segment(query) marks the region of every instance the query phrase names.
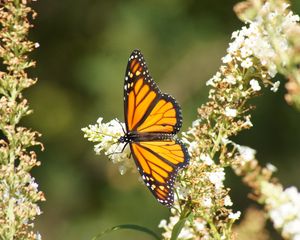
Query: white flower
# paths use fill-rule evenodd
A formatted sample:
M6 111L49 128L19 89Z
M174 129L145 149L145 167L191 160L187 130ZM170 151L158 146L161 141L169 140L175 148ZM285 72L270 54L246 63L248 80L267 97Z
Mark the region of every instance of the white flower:
M285 29L287 29L293 26L298 22L299 22L300 19L298 15L294 15L292 11L288 11L290 12L283 18L282 28Z
M208 86L210 85L214 87L216 86L216 83L221 81L221 76L222 76L220 72L217 72L213 77L206 82L207 87Z
M109 157L112 162L119 164L118 168L122 176L129 169L135 169L132 159L130 159L130 150L127 144L126 148L124 143L119 142L120 137L124 135L124 131L125 125L124 123L120 123L116 118L107 123L103 123L103 118L100 117L97 121L97 123L93 125L89 125L88 127L82 129L85 138L88 138L89 141L98 143L94 145L94 150L98 155L102 152Z
M212 201L210 197L204 197L202 200L202 205L205 207L210 208L212 205Z
M231 39L233 39L237 38L239 34L239 30L235 31L232 33Z
M195 219L194 221L194 225L196 229L196 231L200 232L204 230L205 228L206 222L203 222L205 221L199 219Z
M236 145L238 152L239 150L240 156L243 160L247 162L252 160L255 159L256 150L253 149L249 147L236 144L238 145Z
M243 126L250 127L254 126L253 125L251 121L249 116L246 116L245 120L246 118L246 120L243 124Z
M300 233L298 234L297 234L293 236L293 240L300 240Z
M226 195L224 199L224 206L232 206L233 204L229 195Z
M284 192L285 193L287 198L292 202L293 202L293 204L297 205L298 207L300 207L300 205L299 206L298 205L299 204L300 204L300 199L300 194L295 186L291 186L293 187L286 188ZM300 215L300 212L299 213Z
M37 240L42 240L41 234L38 232L37 231L35 238Z
M199 126L200 126L201 122L201 119L199 118L197 119L196 120L192 122L192 127L195 128Z
M220 169L216 169L215 172L210 172L208 173L208 177L211 183L214 184L216 189L219 189L223 187L223 181L225 180L225 176L224 169L222 168L218 168Z
M252 55L253 53L251 49L247 47L243 46L245 47L243 47L240 49L242 58L246 58Z
M236 84L236 78L231 74L230 74L226 76L224 80L226 82L233 85Z
M189 193L189 189L179 184L177 185L179 186L176 186L177 191L179 199L185 199L188 195ZM177 194L174 195L175 199L178 199L177 196Z
M276 211L272 210L270 210L269 213L269 215L272 220L274 224L275 228L281 228L283 226L284 222L284 220L277 210Z
M216 86L214 82L214 79L213 78L209 79L206 83L206 86L210 86L215 87Z
M228 218L234 220L238 220L240 218L241 212L239 211L235 212L237 213L233 213L233 212L229 214Z
M276 65L272 62L270 62L268 68L268 73L273 79L277 73L277 69Z
M270 90L274 92L277 92L280 85L280 82L278 81L276 81L273 85Z
M235 109L231 109L233 108L226 107L225 110L225 115L228 117L236 117L237 113L237 110Z
M250 85L253 91L260 91L261 89L261 88L257 80L253 79L251 80L250 81Z
M296 235L300 234L300 219L297 219L290 221L285 224L282 231L283 236L289 237L298 234Z
M192 154L198 151L199 147L197 142L195 141L193 141L189 143L188 150L189 153Z
M202 160L205 164L210 166L211 165L214 163L210 156L207 154L205 154L201 153L200 156L200 160Z
M233 42L229 43L229 46L227 50L227 53L234 55L236 55L236 51L241 47L244 42L245 39L243 35L239 32L238 31L238 35L237 33L235 39Z
M195 235L194 234L193 230L190 228L185 227L183 228L182 229L178 237L178 239L190 239L194 238Z
M224 63L228 63L232 61L233 60L231 55L229 54L226 55L226 56L222 58L222 62Z
M161 228L166 228L167 226L167 221L164 219L162 219L159 224L158 227Z
M244 68L248 68L252 66L253 64L252 60L250 60L252 59L248 57L247 59L246 57L246 59L242 61L241 66Z
M300 234L300 194L296 187L290 187L284 190L282 188L280 185L276 185L272 183L267 182L263 182L261 186L262 186L262 192L266 199L267 209L269 209L269 215L274 224L275 228L282 229L282 234L285 238L294 239Z
M266 166L267 169L272 172L276 172L277 171L277 167L270 163L267 163Z
M38 191L38 185L35 181L35 178L33 177L32 176L29 182L29 186L36 191Z

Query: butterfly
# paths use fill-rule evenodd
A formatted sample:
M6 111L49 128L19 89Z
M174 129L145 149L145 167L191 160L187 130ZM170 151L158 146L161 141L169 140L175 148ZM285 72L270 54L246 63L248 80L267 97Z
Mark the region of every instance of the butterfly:
M179 131L182 125L182 117L181 108L173 97L167 94L162 93L150 75L146 63L142 54L139 50L134 50L130 55L125 74L124 91L124 106L126 133L119 138L119 142L129 144L132 155L141 176L146 185L159 202L169 207L173 206L174 196L173 186L178 170L187 166L189 159L189 155L186 147L179 139L175 138L175 134Z

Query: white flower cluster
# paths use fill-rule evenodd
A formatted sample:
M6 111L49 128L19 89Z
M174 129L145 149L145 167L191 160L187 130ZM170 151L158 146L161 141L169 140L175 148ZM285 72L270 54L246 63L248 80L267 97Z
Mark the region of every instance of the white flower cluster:
M134 169L133 162L130 158L130 150L127 144L125 147L125 143L120 143L118 140L124 133L125 124L120 122L116 118L107 123L103 123L103 118L100 117L97 121L97 123L93 125L90 125L87 127L81 129L84 133L84 137L88 139L89 141L99 143L94 146L95 154L99 154L104 150L105 155L109 156L113 163L117 163L119 166L119 170L122 176L129 169Z
M287 10L289 4L282 3L280 8L273 10L269 2L266 2L255 19L251 21L247 27L245 26L240 30L233 32L232 37L233 41L229 45L226 56L221 59L224 64L233 64L236 68L240 66L244 69L248 69L254 65L254 57L259 60L261 65L265 67L268 71L263 73L263 77L269 77L273 78L277 73L277 67L280 66L285 67L288 63L287 57L283 57L291 50L285 34L298 23L300 19L298 15L294 15L291 11ZM231 74L222 79L222 74L219 71L214 77L207 81L207 85L215 86L216 82L224 81L231 84L235 84L242 79L238 78L240 76L234 76ZM260 91L261 87L256 79L251 79L250 84L253 91ZM280 82L278 81L274 83L270 83L272 86L270 91L277 92ZM235 115L231 112L228 112L228 115Z
M229 214L229 219L236 220L238 220L240 218L241 214L241 213L242 212L238 211L235 213L233 212Z
M225 179L225 175L224 168L218 167L220 168L215 168L214 171L208 172L208 178L212 184L214 184L216 190L219 190L223 188L224 186L223 182Z
M231 142L237 149L240 155L241 161L242 161L241 164L246 163L250 161L255 159L256 151L255 149L249 148L251 147L241 145Z
M212 239L213 234L209 229L211 228L205 219L209 219L213 214L217 205L219 207L229 207L233 205L230 197L224 187L225 173L224 168L215 163L211 156L200 147L201 143L197 137L199 133L199 129L202 119L198 119L192 123L192 127L186 132L182 132L182 139L188 148L191 158L188 169L183 172L183 178L188 179L195 184L192 188L189 182L182 181L175 184L176 193L174 197L174 205L171 210L172 216L167 220L162 220L159 225L159 227L165 229L162 235L164 240L169 240L176 224L180 219L180 210L182 206L179 204L184 200L188 201L188 196L192 197L193 201L198 202L201 210L195 211L195 216L191 221L187 220L179 235L178 239L182 240L199 239ZM233 213L232 211L228 209L228 220L232 223L236 221L240 216L240 212ZM223 233L219 233L222 239L228 239L228 236L223 235ZM201 186L205 186L206 190L201 191ZM215 134L213 137L216 138Z
M290 187L284 190L280 184L276 184L272 183L267 180L263 180L260 184L260 189L263 199L265 199L265 205L268 212L270 218L273 222L276 229L280 230L282 235L285 239L300 240L300 194L296 187ZM233 141L227 141L236 147L239 153L239 162L242 166L250 161L255 160L256 151L251 148L246 146L242 146L232 142ZM277 168L273 165L267 162L266 169L272 173L277 171ZM239 169L235 169L236 172Z
M188 148L189 155L192 156L196 155L197 157L200 153L199 144L195 141L189 141L190 136L194 136L196 133L197 129L201 123L201 119L196 119L198 120L193 121L192 126L187 132L182 132L182 140L184 143Z
M204 220L197 218L198 219L194 219L192 225L190 221L186 221L184 226L181 231L177 239L180 240L190 240L201 239L206 240L210 239L208 232L206 232L207 224ZM171 239L172 232L174 227L176 224L180 219L178 215L176 215L175 209L171 209L171 212L173 216L170 217L169 222L169 224L166 219L161 220L158 226L160 228L164 229L164 231L162 235L164 240L168 240Z
M208 223L204 220L200 218L196 218L191 222L187 220L184 225L177 239L180 240L208 240L212 239L212 237L209 232L209 228ZM158 226L158 227L163 229L164 231L162 234L164 240L168 240L171 239L173 229L180 219L174 208L172 208L171 211L172 216L170 218L168 223L165 219L161 220ZM229 214L228 218L234 221L238 220L240 217L241 213L242 212L238 211L234 214L233 212ZM232 204L230 197L224 199L228 202L228 206L231 206ZM220 239L227 239L226 235L222 235Z
M251 80L250 81L250 85L253 91L260 91L261 89L261 88L258 81L254 79L253 79Z
M287 239L300 240L300 194L297 189L297 188L293 186L283 190L280 185L276 185L272 183L267 182L263 182L262 187L262 192L266 197L266 202L267 208L269 212L269 215L274 224L275 228L281 230L283 237Z
M235 109L231 109L233 108L226 107L225 109L225 113L224 114L228 117L236 117L237 115L237 110Z

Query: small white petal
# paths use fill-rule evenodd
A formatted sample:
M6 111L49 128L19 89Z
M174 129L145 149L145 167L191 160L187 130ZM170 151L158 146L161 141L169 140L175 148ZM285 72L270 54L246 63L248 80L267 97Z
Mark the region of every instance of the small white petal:
M227 206L232 206L233 204L231 199L229 195L226 195L224 199L224 205Z
M254 159L255 159L256 150L253 149L249 147L240 145L237 145L237 148L239 152L241 157L246 161L250 161Z
M167 222L164 218L163 220L161 220L158 226L160 228L166 228L167 226Z
M228 63L232 61L233 60L231 55L229 54L226 55L226 56L222 58L222 62L224 63Z
M278 81L276 81L273 85L270 90L274 92L277 92L280 85L280 82Z
M246 69L251 67L253 64L252 60L250 59L252 58L247 58L241 62L241 66L244 68L246 68Z
M253 91L260 91L261 89L261 88L257 80L253 79L251 80L250 81L250 85Z
M240 218L241 213L242 212L238 211L235 213L230 213L228 217L230 219L236 220Z
M226 107L225 110L225 115L228 117L236 117L237 115L237 110L235 109L231 109L233 108Z
M277 167L270 163L267 163L266 166L267 169L272 172L276 172L277 171Z
M205 154L201 153L200 156L200 160L202 160L205 164L210 166L211 165L214 163L210 156L207 154Z

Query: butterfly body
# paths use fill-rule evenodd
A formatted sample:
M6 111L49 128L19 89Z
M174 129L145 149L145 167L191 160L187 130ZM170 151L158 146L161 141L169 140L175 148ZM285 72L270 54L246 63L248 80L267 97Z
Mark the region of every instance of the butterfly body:
M180 140L176 138L176 134L180 129L182 125L182 115L180 106L172 96L162 93L150 75L145 61L143 56L139 50L134 50L130 56L125 74L124 91L124 107L126 131L124 135L119 138L119 142L129 144L132 156L145 183L149 189L159 202L169 207L173 205L174 196L173 187L178 170L186 166L189 161L189 156L186 147Z
M168 141L173 140L175 135L174 134L162 133L157 133L153 132L147 133L129 132L119 138L119 142L124 143L131 143L135 142L135 143L139 142L156 141Z

